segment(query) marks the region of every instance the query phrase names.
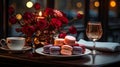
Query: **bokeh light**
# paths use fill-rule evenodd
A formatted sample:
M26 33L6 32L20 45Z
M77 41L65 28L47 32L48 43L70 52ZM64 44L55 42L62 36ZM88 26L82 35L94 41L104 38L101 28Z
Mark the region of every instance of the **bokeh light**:
M21 14L17 14L16 17L19 21L20 20L22 19L22 15Z
M28 1L26 4L26 5L28 8L32 8L33 4L31 1Z
M115 7L116 6L116 2L114 1L110 1L110 7Z
M94 4L95 7L99 7L100 5L98 1L95 1Z
M83 7L82 6L82 3L81 2L77 2L76 6L79 8Z

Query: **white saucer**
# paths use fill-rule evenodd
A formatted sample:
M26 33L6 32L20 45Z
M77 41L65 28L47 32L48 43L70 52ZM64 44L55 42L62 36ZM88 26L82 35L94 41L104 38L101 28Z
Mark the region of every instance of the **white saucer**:
M33 47L28 46L24 46L22 50L12 50L7 47L0 47L0 49L11 52L23 52L31 49Z

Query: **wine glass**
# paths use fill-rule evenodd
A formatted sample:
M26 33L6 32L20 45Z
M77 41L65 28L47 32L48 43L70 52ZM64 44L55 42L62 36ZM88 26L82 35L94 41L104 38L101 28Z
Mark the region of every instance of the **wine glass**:
M94 54L95 56L96 52L95 50L96 46L96 42L95 44L96 40L98 40L101 38L103 31L102 32L102 27L101 22L95 22L89 21L87 24L86 33L87 37L91 40L93 41L94 45L93 44L92 54Z

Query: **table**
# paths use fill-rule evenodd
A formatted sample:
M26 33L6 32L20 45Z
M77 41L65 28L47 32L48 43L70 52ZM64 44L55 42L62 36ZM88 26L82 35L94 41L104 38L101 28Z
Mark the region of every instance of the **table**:
M120 52L114 53L99 52L99 54L95 56L94 61L93 60L93 56L91 54L83 56L78 57L66 58L57 58L45 56L39 55L41 54L33 53L32 50L25 51L24 53L8 53L7 51L1 50L0 51L0 64L4 66L8 66L23 67L33 67L38 66L42 67L43 65L43 67L47 66L58 67L82 67L80 66L85 67L108 67L112 65L120 65L119 62L120 64Z

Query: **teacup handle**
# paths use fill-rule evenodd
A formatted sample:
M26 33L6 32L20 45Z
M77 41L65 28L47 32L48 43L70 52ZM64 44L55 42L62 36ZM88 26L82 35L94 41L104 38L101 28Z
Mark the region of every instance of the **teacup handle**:
M6 40L5 39L1 39L0 42L0 44L2 47L6 46Z

